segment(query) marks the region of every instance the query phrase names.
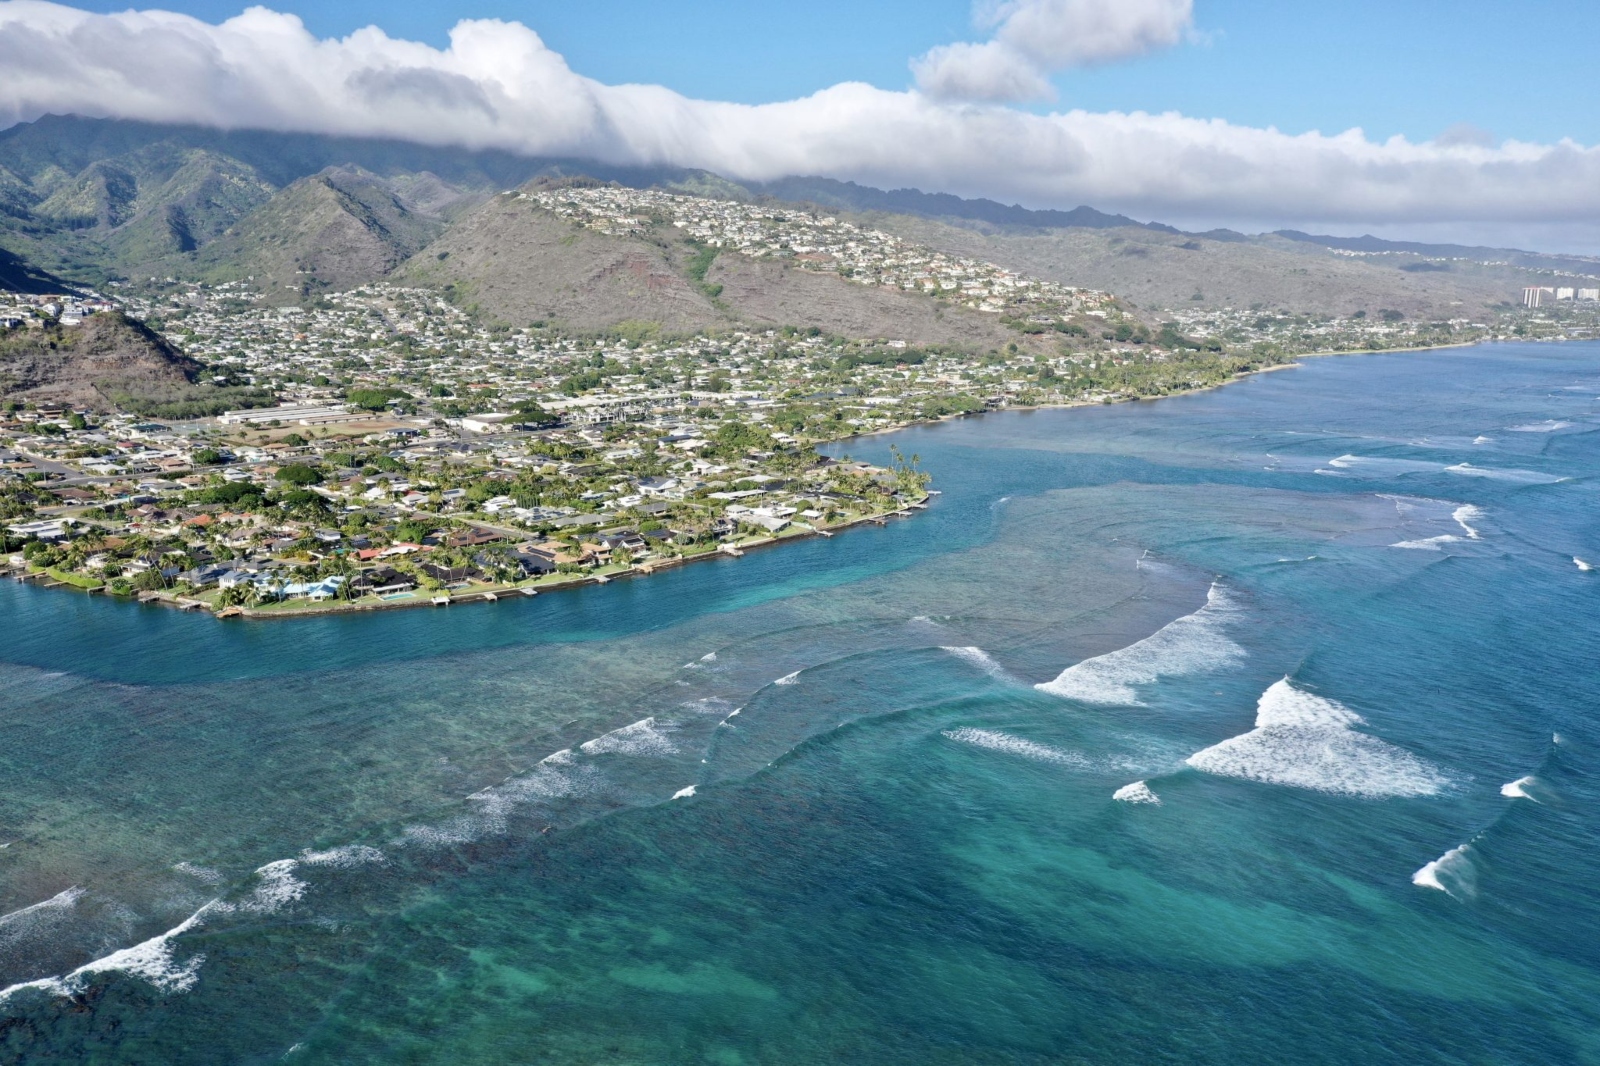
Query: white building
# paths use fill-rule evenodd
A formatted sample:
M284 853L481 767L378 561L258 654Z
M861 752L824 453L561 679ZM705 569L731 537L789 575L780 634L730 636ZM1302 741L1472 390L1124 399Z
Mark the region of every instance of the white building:
M1545 305L1554 297L1555 291L1552 287L1528 287L1524 289L1523 305L1528 308L1537 308Z
M1584 301L1600 301L1600 288L1581 288L1577 290L1577 299Z

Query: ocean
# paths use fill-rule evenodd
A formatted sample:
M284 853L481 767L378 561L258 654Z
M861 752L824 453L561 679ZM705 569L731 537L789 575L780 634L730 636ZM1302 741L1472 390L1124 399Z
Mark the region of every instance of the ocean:
M916 517L621 582L494 604L276 622L230 622L0 582L0 1061L24 1063L1229 1063L1600 1063L1600 521L1600 345L1573 342L1318 359L1203 394L1135 404L994 414L839 444L831 451L882 461L891 445L920 456L942 494Z

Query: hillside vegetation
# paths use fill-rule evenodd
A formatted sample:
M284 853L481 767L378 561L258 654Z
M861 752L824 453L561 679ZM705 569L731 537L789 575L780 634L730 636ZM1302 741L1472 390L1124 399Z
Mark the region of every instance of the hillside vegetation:
M118 407L140 413L170 417L196 417L235 407L270 402L270 394L244 387L223 387L199 382L205 366L182 353L141 323L115 312L91 316L78 326L0 329L0 399L10 402L55 403L106 410Z

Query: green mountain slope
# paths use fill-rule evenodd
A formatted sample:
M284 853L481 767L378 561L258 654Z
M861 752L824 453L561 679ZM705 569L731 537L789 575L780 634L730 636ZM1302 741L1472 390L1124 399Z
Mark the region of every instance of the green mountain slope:
M259 287L276 291L290 289L302 294L352 287L379 279L434 238L443 228L444 222L413 210L383 181L364 171L345 167L294 182L217 239L204 245L192 260L195 271L213 280L254 277Z

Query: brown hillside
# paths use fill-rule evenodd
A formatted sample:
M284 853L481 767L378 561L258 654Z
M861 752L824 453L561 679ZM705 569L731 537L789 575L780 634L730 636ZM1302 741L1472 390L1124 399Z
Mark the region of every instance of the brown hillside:
M202 365L178 351L146 327L115 312L91 316L77 326L0 331L0 397L31 402L52 401L107 410L113 407L111 395L145 395L187 388Z
M507 196L497 196L455 223L449 231L411 260L396 278L440 285L454 283L463 300L493 318L518 325L544 319L579 329L605 329L627 320L655 321L671 331L688 331L719 325L726 319L715 306L683 276L670 248L640 240L609 236L574 226L544 210Z
M900 339L917 344L946 344L972 349L992 349L1020 339L989 316L956 307L942 307L930 297L849 282L835 275L804 270L773 260L753 259L738 253L719 255L707 273L707 282L724 287L719 299L744 321L762 325L816 326L835 334L858 338Z
M907 216L873 215L866 224L949 252L994 262L1045 279L1112 292L1131 299L1142 308L1253 306L1338 314L1394 308L1416 317L1446 318L1480 314L1503 301L1519 299L1522 285L1535 284L1533 271L1460 260L1435 270L1415 271L1417 256L1346 257L1317 246L1268 236L1228 241L1135 228L1098 229L1016 230Z

